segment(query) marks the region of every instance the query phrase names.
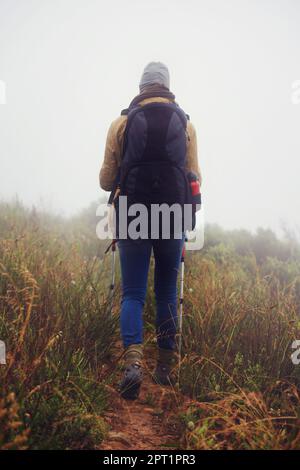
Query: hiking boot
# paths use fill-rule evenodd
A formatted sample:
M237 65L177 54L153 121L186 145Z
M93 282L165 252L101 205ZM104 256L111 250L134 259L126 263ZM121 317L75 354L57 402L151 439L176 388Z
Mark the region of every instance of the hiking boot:
M158 356L156 368L154 372L153 378L156 383L160 385L169 386L176 384L176 378L173 372L174 367L176 359L174 351L165 349L159 348L158 352Z
M143 358L142 345L140 344L134 344L129 346L126 350L124 354L125 364L125 370L119 388L120 393L123 398L129 400L134 400L138 398L143 377L142 364L142 356Z

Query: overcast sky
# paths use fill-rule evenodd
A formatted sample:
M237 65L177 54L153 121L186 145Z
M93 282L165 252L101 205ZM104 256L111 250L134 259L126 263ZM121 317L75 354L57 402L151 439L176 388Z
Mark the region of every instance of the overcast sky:
M138 92L138 84L143 68L151 60L165 61L170 70L172 90L178 102L190 116L197 130L200 166L202 170L206 221L218 223L225 227L243 227L253 229L258 226L278 228L283 221L291 227L300 226L300 104L292 93L300 77L300 0L120 0L116 1L86 0L0 0L0 97L6 84L6 104L0 104L0 198L8 199L16 194L27 204L43 203L44 207L67 214L74 213L99 197L98 175L103 156L106 134L111 122Z

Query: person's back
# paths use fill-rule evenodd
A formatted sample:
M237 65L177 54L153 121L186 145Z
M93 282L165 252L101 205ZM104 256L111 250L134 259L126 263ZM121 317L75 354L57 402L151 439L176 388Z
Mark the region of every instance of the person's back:
M169 70L161 63L151 62L144 70L140 83L140 94L132 100L128 110L124 111L120 117L114 121L110 127L107 138L104 161L100 173L100 185L105 190L114 191L116 207L119 196L124 194L132 204L136 202L146 204L147 209L154 204L166 202L170 205L177 201L183 206L183 184L186 179L185 175L191 172L201 181L201 177L198 165L196 135L194 127L175 101L175 97L169 90ZM120 387L122 396L129 399L137 398L142 380L143 336L142 312L145 300L150 259L152 250L155 258L154 284L157 309L156 327L158 348L158 358L154 378L158 384L167 385L172 383L172 367L175 361L177 317L177 276L185 237L184 228L176 236L165 238L158 236L153 237L148 233L138 238L134 236L119 237L117 241L120 256L122 281L121 333L123 342L126 368ZM140 117L134 121L137 112Z

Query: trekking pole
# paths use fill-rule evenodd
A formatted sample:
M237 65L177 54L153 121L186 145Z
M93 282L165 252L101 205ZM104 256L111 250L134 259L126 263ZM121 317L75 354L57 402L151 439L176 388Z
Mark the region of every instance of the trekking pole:
M180 294L179 321L179 335L178 356L178 384L179 386L180 372L181 361L182 347L182 337L183 315L183 307L184 285L184 274L185 248L185 244L184 242L181 258L180 282Z
M116 242L115 238L112 242L111 248L112 252L111 272L111 279L110 290L112 294L115 286L115 271L116 253Z
M112 253L111 266L111 281L109 291L110 289L110 308L109 315L111 318L112 314L113 293L115 285L115 274L116 254L116 244L117 240L113 239L112 241L105 251L105 254L107 254L111 248Z

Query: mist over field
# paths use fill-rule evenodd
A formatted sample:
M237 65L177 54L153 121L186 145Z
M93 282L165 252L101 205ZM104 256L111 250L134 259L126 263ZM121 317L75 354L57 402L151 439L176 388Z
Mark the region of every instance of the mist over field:
M300 72L299 52L300 48L300 5L298 1L262 0L250 1L242 0L136 1L64 0L60 1L16 0L0 0L0 80L6 91L5 104L0 104L0 196L4 201L17 195L27 205L34 204L67 215L75 213L103 194L98 186L98 175L103 156L107 130L111 122L138 92L138 84L144 66L151 60L164 61L170 69L171 87L179 103L191 117L198 134L199 159L204 181L205 221L217 223L226 228L244 228L269 227L278 232L283 223L291 229L299 228L300 198L299 173L300 142L299 138L300 110L298 91Z
M294 0L134 0L105 2L101 0L0 0L0 450L75 449L98 450L120 450L157 450L164 458L171 451L193 455L198 450L300 450L300 138L300 1ZM185 242L172 301L159 301L158 290L170 291L157 274L163 266L163 278L176 275L177 267L164 261L170 257L166 246L162 257L147 258L143 249L135 255L129 250L124 257L134 275L127 290L119 260L120 243L96 238L98 201L109 196L100 190L98 178L109 126L136 94L144 66L150 61L163 61L170 69L171 89L197 129L204 206L198 214L198 221L205 220L204 241L191 250ZM135 303L143 304L143 350L139 340L132 350L120 341L120 306L130 289ZM124 378L130 365L144 370L140 395L125 396ZM159 304L165 304L163 322L174 325L174 350L164 350L159 341L164 335L156 317ZM141 271L134 258L146 256L141 262L150 263L146 299L137 287ZM165 315L175 303L177 293L178 319ZM128 324L133 322L135 309L130 307ZM160 367L165 376L165 382L156 374ZM98 465L102 453L95 453Z

